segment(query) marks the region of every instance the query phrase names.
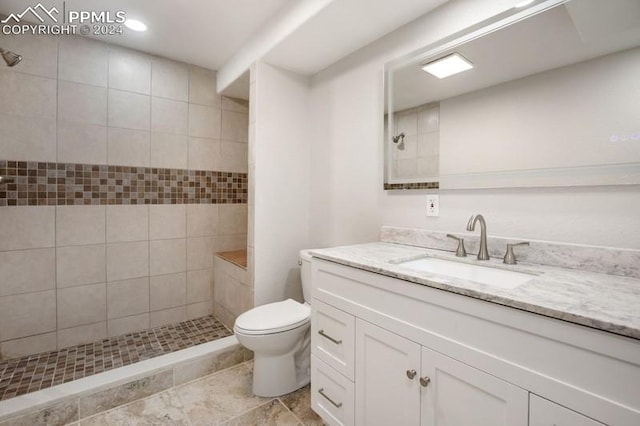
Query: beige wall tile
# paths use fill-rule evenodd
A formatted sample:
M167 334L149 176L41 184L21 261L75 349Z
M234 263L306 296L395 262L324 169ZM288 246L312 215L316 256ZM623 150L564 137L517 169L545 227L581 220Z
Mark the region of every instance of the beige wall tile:
M103 87L107 87L108 75L108 44L99 42L83 37L70 36L60 38L59 47L59 62L58 67L59 79L73 82L86 84Z
M6 114L14 116L28 117L50 119L56 119L56 81L54 80L20 73L10 72L0 72L0 94L0 114Z
M239 172L244 173L248 172L248 144L222 140L221 145L221 158L219 164L220 171L231 172Z
M34 354L51 351L57 349L57 337L55 332L51 332L49 333L42 334L16 339L2 342L0 345L0 358L5 359L24 356Z
M69 122L100 125L105 126L107 123L107 89L103 88L70 82L60 81L58 84L58 120Z
M22 117L4 114L0 113L0 157L7 159L52 162L56 161L56 140L50 136L56 133L56 123L55 119L38 118L37 121L30 117Z
M151 131L158 132L185 135L188 133L188 103L184 102L156 97L152 97L151 112Z
M213 236L217 234L218 214L219 209L218 205L212 204L187 204L187 236L191 237L202 236Z
M107 333L108 337L112 337L139 331L145 330L149 328L149 313L144 313L142 314L129 316L127 317L111 319L107 321Z
M246 143L248 142L248 113L243 113L223 110L222 113L221 134L221 138L227 140Z
M187 274L187 302L188 304L213 300L212 299L211 289L212 273L211 269L203 269L205 270L189 271Z
M187 276L185 272L180 273L156 276L150 278L150 310L155 311L179 306L186 305L187 281Z
M0 296L5 296L54 289L55 287L55 249L52 248L42 249L0 252Z
M113 281L134 278L144 277L149 275L149 244L146 240L142 242L135 242L113 243L107 245L107 281Z
M149 95L151 87L151 56L132 50L118 47L111 45L109 48L109 86L110 88Z
M246 248L247 234L231 234L229 235L220 235L216 240L216 252L223 251L239 250L245 248Z
M149 277L135 279L111 282L107 284L107 318L111 319L149 312Z
M40 292L9 296L0 297L0 330L0 340L4 341L49 332L56 329L56 290L49 290Z
M57 250L56 261L57 287L61 288L88 284L101 283L106 282L106 247L104 244L97 245L59 247Z
M248 114L249 112L249 102L248 100L233 98L232 97L222 96L222 110L238 112Z
M57 333L58 349L73 346L80 344L89 343L101 340L107 338L106 329L106 322L100 322L96 323L90 324L59 330Z
M170 239L168 240L158 240L149 242L150 250L150 275L154 276L182 272L186 271L186 239Z
M219 218L218 231L219 235L223 235L245 233L247 232L247 216L248 212L246 204L221 204L219 207Z
M0 207L0 213L3 217L0 221L0 250L14 250L36 248L55 247L55 207L33 207Z
M57 37L45 37L37 35L28 34L12 35L2 34L2 48L16 52L24 56L18 67L5 67L3 71L9 72L30 74L50 78L56 78L58 71L58 41Z
M210 70L194 66L189 66L189 102L203 105L214 106L220 106L221 101L216 88L217 80L215 71Z
M187 319L193 319L203 317L212 314L212 301L208 301L204 302L201 302L187 305Z
M171 324L183 321L185 321L187 318L186 306L181 306L179 307L156 311L150 313L150 327L152 328L167 324Z
M57 309L58 327L60 329L74 327L80 325L95 323L106 320L106 283L95 284L61 289L57 290L57 301L58 305Z
M115 242L140 241L146 241L149 237L149 206L143 205L110 205L106 207L106 238L108 243Z
M152 58L152 95L155 96L183 101L187 101L189 93L189 75L188 66L184 63L174 61L158 57Z
M189 137L188 156L188 165L189 169L204 170L218 170L220 169L219 165L221 157L221 142L215 139L197 138Z
M110 89L108 99L109 104L108 113L108 126L114 127L138 130L150 130L151 111L150 106L150 96Z
M150 164L150 149L151 139L150 132L137 130L114 128L108 128L108 147L107 164L112 165L143 166L148 167Z
M221 115L221 111L219 108L194 104L189 104L189 135L195 137L218 139L220 138Z
M150 161L152 167L171 168L186 169L188 162L188 137L184 135L178 135L166 133L152 132L151 137L151 146Z
M244 285L239 285L239 308L238 315L239 315L253 308L254 306L254 291L250 288Z
M58 206L56 209L56 246L81 245L105 243L105 206Z
M194 237L187 240L187 270L208 269L213 267L214 241L212 237Z
M62 162L93 164L106 164L107 160L107 128L104 126L89 124L75 123L68 123L62 121L58 123L58 154L57 161Z
M150 230L149 235L151 240L161 239L182 238L186 237L186 205L182 204L176 205L151 205L149 214L150 220Z

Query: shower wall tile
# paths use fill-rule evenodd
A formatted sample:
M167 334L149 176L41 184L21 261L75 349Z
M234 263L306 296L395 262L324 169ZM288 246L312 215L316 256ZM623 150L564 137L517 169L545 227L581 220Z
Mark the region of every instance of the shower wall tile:
M40 119L56 119L56 80L50 79L2 70L0 73L0 105L0 114L5 114L13 116L28 117Z
M221 144L221 156L219 164L220 171L248 173L248 165L247 161L248 155L248 144L228 141L223 140Z
M147 329L150 328L149 323L149 313L147 312L142 314L119 318L111 319L107 321L107 336L112 337Z
M189 271L187 274L187 303L190 304L199 302L210 301L212 296L211 291L212 274L210 269Z
M107 128L103 126L90 124L70 123L59 121L58 128L57 161L62 162L100 164L106 164L107 160Z
M149 224L149 240L184 238L186 235L186 205L153 205L149 207Z
M186 239L170 239L168 240L162 240L150 241L149 245L150 257L150 274L151 276L168 274L182 272L186 271Z
M228 97L226 96L222 96L222 103L221 103L223 111L231 111L240 113L249 114L249 102L246 100Z
M181 306L179 307L150 312L150 327L155 327L168 324L184 321L187 319L187 313L186 306Z
M6 71L24 73L49 78L55 79L58 72L57 65L58 45L58 41L56 37L45 37L29 34L12 35L2 34L2 47L20 54L24 57L19 67L6 68Z
M2 219L0 222L0 251L50 247L55 247L55 207L33 207L10 207L2 208Z
M95 284L61 289L57 290L57 320L58 329L70 328L75 326L94 323L106 320L106 283Z
M0 252L0 296L5 296L55 289L55 250L51 248L43 249L12 251Z
M186 209L187 219L187 237L210 236L215 236L218 232L217 228L219 213L219 206L214 204L189 204Z
M234 234L247 233L247 204L239 204L235 205L227 204L219 206L219 234L223 235Z
M132 242L107 244L107 281L114 281L135 278L144 277L149 275L149 244L146 240L141 242Z
M154 132L151 135L151 148L150 161L152 167L186 169L188 162L188 137L185 135L179 135L166 133Z
M151 130L155 132L159 132L184 135L188 134L188 118L189 104L185 102L156 97L152 97L151 112Z
M149 206L143 205L110 205L106 207L106 238L108 243L117 242L140 241L146 241L149 237Z
M64 348L88 342L92 342L99 341L107 337L106 328L106 322L103 321L95 323L82 325L80 326L57 330L57 341L58 349Z
M189 104L189 135L195 137L209 138L216 139L220 138L221 118L221 111L218 107L213 107L193 104Z
M5 341L44 333L56 330L56 290L48 290L39 292L0 297L0 323L2 326L0 329L0 340Z
M62 80L102 87L107 87L108 79L108 45L85 37L69 36L67 37L61 37L59 42L58 63L58 78Z
M150 278L150 311L156 311L185 305L187 301L187 276L185 272L182 273L154 276Z
M60 81L58 84L58 120L68 122L100 125L105 126L107 123L107 89L93 86L75 83Z
M222 168L220 165L221 149L221 145L219 141L215 139L199 138L190 137L188 144L188 162L189 168L201 170L217 170Z
M57 288L61 288L106 282L106 247L103 243L96 245L57 247L56 254L56 276Z
M107 318L111 319L129 316L149 312L149 277L143 278L111 282L107 283Z
M124 165L148 167L150 164L150 147L151 141L150 136L150 132L137 130L110 127L108 130L108 153L107 164L112 165Z
M133 93L117 90L109 89L108 96L108 126L137 130L150 130L151 113L150 100L150 96Z
M49 118L40 118L34 121L34 118L16 116L0 113L0 157L21 160L41 161L50 162L56 161L56 139L51 137L56 133L56 120Z
M231 111L227 111L223 109L222 111L221 138L230 141L248 143L248 113L243 113Z
M152 90L151 94L155 96L183 101L188 101L189 93L189 70L186 64L158 57L152 58Z
M208 269L213 267L213 255L215 246L213 237L194 237L192 238L188 238L187 243L187 270Z
M238 250L243 249L247 247L247 234L245 233L240 234L220 235L216 240L217 245L216 248L216 252L229 251Z
M0 351L3 359L6 359L34 354L51 351L57 349L57 339L56 332L50 332L48 333L40 334L12 340L4 341L0 343Z
M58 206L56 212L56 246L83 245L105 243L105 206Z
M216 89L217 80L216 73L217 72L195 66L189 66L189 102L197 104L220 107L221 103L221 98Z
M128 49L112 46L109 47L109 87L115 89L149 95L151 91L151 57L146 54Z
M204 316L211 315L213 310L212 307L212 303L210 300L203 302L195 303L187 305L187 318L192 319L199 318Z

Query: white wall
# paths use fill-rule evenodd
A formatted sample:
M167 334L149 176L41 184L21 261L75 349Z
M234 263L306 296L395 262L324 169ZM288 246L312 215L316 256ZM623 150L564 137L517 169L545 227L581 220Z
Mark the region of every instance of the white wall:
M311 87L311 194L310 229L312 246L329 246L378 240L379 227L383 224L459 232L464 230L469 215L482 212L487 219L489 234L496 235L633 248L640 248L640 187L609 187L542 189L470 190L440 191L440 218L426 218L426 192L418 191L398 192L383 191L382 110L382 71L384 62L408 53L489 17L515 4L517 0L453 0L442 7L349 56L313 77Z
M251 104L256 109L250 113L250 146L249 243L249 252L253 259L255 306L291 297L301 300L298 260L298 250L309 247L309 173L310 151L308 140L309 80L265 63L258 63L252 67Z

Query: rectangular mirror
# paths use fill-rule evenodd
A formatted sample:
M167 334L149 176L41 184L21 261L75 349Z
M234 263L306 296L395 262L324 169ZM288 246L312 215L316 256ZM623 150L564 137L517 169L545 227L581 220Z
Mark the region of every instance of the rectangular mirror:
M386 104L385 113L385 189L470 188L640 184L640 2L636 0L549 0L535 2L524 10L515 8L472 29L385 65ZM431 74L433 66L441 71L449 66L443 59L459 61L467 69L443 78Z

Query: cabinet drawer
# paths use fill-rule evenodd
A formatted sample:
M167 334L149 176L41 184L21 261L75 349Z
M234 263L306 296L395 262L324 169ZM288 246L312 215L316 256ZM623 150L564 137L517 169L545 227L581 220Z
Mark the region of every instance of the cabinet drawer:
M354 362L355 320L353 316L333 307L314 299L312 306L312 353L321 360L351 380L354 380Z
M311 406L314 411L321 416L326 425L354 425L354 403L355 399L354 383L339 373L319 359L315 355L311 355Z
M529 426L604 426L604 424L591 419L581 414L533 394L530 395Z

